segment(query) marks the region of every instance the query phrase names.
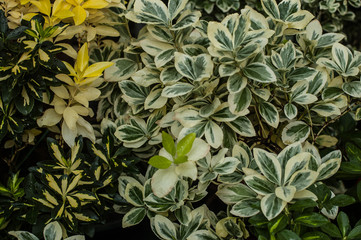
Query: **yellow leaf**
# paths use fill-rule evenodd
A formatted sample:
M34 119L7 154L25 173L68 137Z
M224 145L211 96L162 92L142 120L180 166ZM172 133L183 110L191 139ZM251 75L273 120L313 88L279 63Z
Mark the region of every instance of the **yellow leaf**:
M44 51L42 49L38 49L40 50L38 51L40 59L44 62L48 62L50 58L48 54Z
M31 0L30 2L38 8L40 12L48 16L50 16L51 12L51 5L50 0L43 0L35 1Z
M114 64L115 63L109 62L98 62L88 67L85 71L83 77L96 77L101 76L103 71L107 68L108 68Z
M47 190L43 190L43 194L48 202L52 203L54 205L58 205L58 203L55 197L48 192Z
M59 97L65 99L69 99L70 96L69 95L67 88L63 85L56 87L50 87L51 90Z
M85 20L87 16L87 14L85 10L82 6L76 6L72 11L74 14L73 18L74 20L75 25L79 25L83 23Z
M68 63L64 61L63 62L64 64L70 73L69 75L72 76L77 76L77 74L74 68Z
M65 19L70 17L74 17L74 13L72 11L68 10L64 10L60 11L54 14L53 16L54 16L60 19Z
M73 197L69 196L67 196L67 200L68 200L70 205L72 206L70 207L77 208L79 206L78 202Z
M80 49L78 53L77 59L74 67L75 71L79 73L83 72L87 67L88 65L89 60L88 49L88 45L86 42Z
M60 114L56 113L54 109L49 108L44 112L43 116L37 119L37 123L39 127L48 126L52 126L56 125L60 121L62 117Z
M64 110L63 117L64 118L66 125L70 128L68 129L75 130L76 128L76 123L79 117L78 113L70 107L68 107Z
M46 178L48 182L48 186L52 188L54 190L61 195L62 195L62 192L55 180L52 175L48 174L46 174Z
M113 37L118 37L120 35L118 31L115 29L111 27L103 25L98 25L100 26L96 26L96 33L99 35Z
M82 175L80 174L78 174L78 175L74 177L72 181L69 185L66 192L68 193L69 192L73 190L78 184L80 179L81 179Z
M24 15L22 19L28 21L30 21L33 17L37 15L39 13L28 13Z
M81 4L83 1L84 0L67 0L65 1L72 5L76 6Z
M107 6L109 3L103 0L89 0L85 2L82 6L84 8L101 9Z

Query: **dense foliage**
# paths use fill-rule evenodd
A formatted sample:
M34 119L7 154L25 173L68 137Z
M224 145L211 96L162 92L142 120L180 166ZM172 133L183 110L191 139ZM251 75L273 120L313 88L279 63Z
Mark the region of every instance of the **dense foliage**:
M361 117L361 52L346 46L353 39L343 21L354 21L360 1L348 1L251 0L247 1L211 0L204 1L186 0L137 0L128 2L121 0L0 0L0 148L4 166L0 188L0 220L1 238L75 240L94 235L94 224L107 224L117 212L123 228L134 226L149 218L151 231L160 239L215 239L361 239L361 220L357 213L361 199L361 184L357 182L361 175L361 137L359 121Z

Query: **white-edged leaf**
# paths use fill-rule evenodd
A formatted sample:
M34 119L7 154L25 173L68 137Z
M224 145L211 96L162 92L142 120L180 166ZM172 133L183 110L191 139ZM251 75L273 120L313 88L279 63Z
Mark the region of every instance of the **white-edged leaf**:
M285 167L283 183L286 184L293 174L298 171L306 168L307 167L311 157L311 154L307 152L302 152L295 155L288 160Z
M250 137L256 136L256 133L254 127L252 123L247 117L241 116L234 120L226 123L231 129L241 136Z
M297 116L298 110L296 106L291 103L287 103L284 107L284 112L287 118L291 120L295 118Z
M341 114L340 110L335 104L329 103L320 103L322 104L318 104L312 107L311 110L315 112L324 117L329 117L333 115L339 115Z
M288 185L296 187L297 191L300 191L305 189L315 182L318 176L318 173L314 171L305 169L306 170L301 170L294 173L290 179Z
M270 181L276 184L280 184L281 183L282 175L282 171L280 163L276 157L272 154L262 149L258 148L254 148L253 151L255 160L259 168L265 177Z
M199 11L192 11L188 9L189 10L185 10L179 17L176 22L172 27L171 30L180 30L196 24L201 16L201 12Z
M121 58L112 60L114 64L108 68L104 70L104 80L110 82L116 82L130 78L138 69L138 64L132 60L130 59L124 58Z
M159 89L152 89L152 90L149 94L145 100L144 104L144 108L147 110L148 109L158 109L163 107L167 102L167 98L162 96L162 89L158 88Z
M233 43L232 39L233 39L232 35L228 29L223 24L216 22L209 22L208 25L208 37L211 42L216 48L227 51L232 51L233 49Z
M276 107L272 104L268 102L263 102L259 104L258 107L259 112L262 117L266 122L266 123L275 128L277 128L279 123L279 114Z
M282 131L282 141L287 145L297 142L304 142L308 137L310 133L310 127L305 123L301 121L295 121L286 125Z
M341 163L341 158L335 158L333 159L332 159L322 163L319 167L317 171L319 175L318 176L317 180L322 180L326 179L330 177L336 173L340 167Z
M136 225L140 223L144 218L146 215L146 209L144 208L133 208L127 212L123 217L122 222L122 227L124 228Z
M173 223L167 218L161 215L159 215L157 214L151 221L152 228L153 232L155 230L157 235L166 240L172 240L177 239L177 232L175 227Z
M160 0L136 0L134 4L134 11L136 15L137 20L141 23L154 24L160 24L166 26L168 26L170 19L169 12L166 5Z
M247 199L252 199L256 197L257 195L255 192L245 185L243 184L237 184L233 185L219 185L218 190L216 194L223 202L230 205L230 204L234 204L242 200Z
M272 193L274 193L275 189L275 185L269 181L265 177L260 174L256 174L258 175L250 175L245 177L244 180L245 182L252 190L261 195L266 195Z
M252 100L252 94L249 88L245 87L245 88L239 91L234 93L230 93L228 97L228 101L230 110L232 113L237 114L242 112L248 108Z
M284 201L289 202L293 199L294 195L296 192L296 188L293 186L286 186L282 187L283 186L275 188L275 192L276 196Z
M216 123L212 121L208 121L205 127L205 137L207 141L213 148L217 148L222 144L223 138L223 132L221 128Z
M265 83L275 82L276 80L276 76L272 69L266 65L262 63L251 63L241 70L243 70L243 73L246 77L258 82Z
M171 98L172 98L185 95L189 93L193 90L194 86L188 83L177 83L171 86L168 86L164 88L161 94L162 97Z
M242 200L235 204L230 211L233 215L241 217L251 217L259 213L260 211L260 209L255 207L255 206L257 203L258 202L253 199L249 199L251 200Z
M343 91L349 95L356 98L361 98L361 82L359 81L352 81L354 82L344 83L342 86Z
M59 223L57 222L52 222L48 224L47 224L44 229L43 232L44 240L61 240L62 238L62 229Z
M187 55L177 52L175 54L175 66L178 72L184 76L193 80L194 81L200 81L208 78L212 75L213 71L213 61L211 60L211 56L207 54L202 54L195 57L191 57Z
M261 201L261 208L262 212L268 220L271 220L280 214L285 207L287 203L279 198L273 193L271 194L269 194L263 197Z

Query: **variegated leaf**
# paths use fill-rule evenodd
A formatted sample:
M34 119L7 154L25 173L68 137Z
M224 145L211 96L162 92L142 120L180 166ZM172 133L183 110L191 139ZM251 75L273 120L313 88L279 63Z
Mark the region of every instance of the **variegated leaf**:
M223 202L230 205L230 204L234 204L242 200L247 199L251 199L256 198L257 194L244 184L238 184L234 185L219 185L218 190L216 194Z
M140 223L144 218L146 215L146 209L144 208L132 208L131 210L126 213L123 217L122 222L122 227L124 228L136 225Z
M161 82L166 85L175 83L182 79L183 75L180 74L174 66L170 66L165 68L161 71L160 78Z
M268 15L272 18L275 19L280 19L280 12L278 8L277 2L274 0L261 0L262 5L263 9L266 13Z
M305 189L315 182L318 176L318 173L314 171L304 169L306 170L300 170L294 173L290 179L288 185L296 187L297 191L300 191Z
M286 125L282 131L282 141L287 145L300 141L300 142L304 142L308 137L310 133L310 127L305 123L301 121L295 121Z
M112 60L114 64L110 67L104 70L104 80L110 82L117 82L130 78L138 69L138 64L132 60L131 59L123 58Z
M276 80L276 76L272 69L266 65L262 63L251 63L241 70L243 70L243 73L246 77L258 82L265 83L275 82Z
M335 104L329 103L320 103L322 104L318 104L312 107L311 110L315 112L324 117L328 117L334 115L339 115L341 114L340 110Z
M216 48L227 51L232 51L233 49L233 43L232 39L233 39L232 35L228 29L223 24L216 22L209 22L208 25L208 37L211 42Z
M281 183L282 175L282 171L280 163L276 157L272 154L262 149L258 148L254 148L253 151L255 160L259 168L264 176L270 181L276 184L280 184Z
M250 175L245 177L244 180L245 182L252 190L261 195L266 195L272 193L274 193L275 189L275 185L269 181L265 177L260 174L256 175Z
M249 137L255 136L256 134L254 127L252 123L247 117L241 116L234 120L226 123L230 128L238 134L242 136Z
M252 100L252 94L250 90L246 87L243 89L235 93L230 93L228 97L228 100L230 111L235 114L238 114L242 112L248 108Z
M161 215L156 215L151 221L151 225L152 229L155 233L155 234L159 236L163 239L168 240L172 240L177 238L177 232L175 227L171 221L167 218Z
M223 133L221 128L216 123L212 121L208 121L205 127L205 137L207 141L213 148L217 148L222 144L223 138Z
M172 0L168 2L168 7L170 15L170 18L173 20L185 7L188 1L189 0Z
M249 200L242 200L234 205L230 211L233 215L241 217L251 217L259 213L260 211L260 209L254 206L260 203L254 200L256 199L251 199Z
M198 22L198 21L201 16L201 12L197 11L186 10L180 15L176 22L172 27L171 30L180 30L191 26Z
M329 178L337 172L340 167L341 163L341 158L335 158L325 162L320 165L317 171L318 172L318 176L317 180L323 180Z
M175 66L178 72L184 76L193 80L194 81L200 81L208 78L212 75L213 71L213 61L211 60L211 56L206 54L202 54L195 57L191 57L181 53L176 52L178 53L175 53Z
M176 50L174 49L166 49L155 56L154 61L156 65L157 68L161 68L162 67L174 59L174 54Z
M170 19L169 12L166 5L160 0L136 0L134 4L134 11L136 15L137 22L151 24L162 24L160 25L168 26ZM135 19L130 19L133 20Z
M277 128L279 123L279 114L276 107L272 104L268 102L263 102L258 105L258 109L260 114L265 121L271 126L275 128Z
M291 120L295 118L297 116L298 110L296 106L291 103L287 103L284 107L284 112L287 118Z
M295 193L296 193L296 188L293 186L286 186L282 187L277 187L275 190L275 192L276 196L286 202L290 202L293 198Z
M61 240L63 234L62 229L59 223L57 222L52 222L48 224L47 224L44 229L43 232L44 240Z
M344 83L342 86L343 91L349 95L356 98L361 98L361 82L359 81L352 81L354 82Z
M227 84L227 88L230 93L236 93L244 89L247 85L247 79L240 74L238 73L236 73L234 74L228 78Z
M271 194L269 194L263 197L261 201L261 208L262 212L268 220L271 220L279 215L285 207L287 203L279 198L273 193Z
M189 93L193 90L194 86L188 83L177 83L173 85L165 87L162 92L161 96L164 97L168 98L172 98L185 95Z
M299 153L290 158L287 162L285 168L283 180L283 184L287 184L288 181L294 173L300 170L307 168L310 160L311 158L311 154L307 152L301 152L303 153Z
M159 89L154 88L149 94L145 100L144 104L144 108L147 110L148 109L158 109L163 107L167 102L167 98L162 96L162 89L158 88Z

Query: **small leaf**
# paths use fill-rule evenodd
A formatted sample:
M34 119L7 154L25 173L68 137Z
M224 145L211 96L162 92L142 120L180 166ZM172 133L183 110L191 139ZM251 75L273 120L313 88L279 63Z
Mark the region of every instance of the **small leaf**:
M191 133L189 134L179 141L176 148L177 156L184 156L188 153L189 153L192 147L194 141L196 137L196 135L195 133Z
M149 164L156 168L161 169L166 169L171 166L172 163L173 162L168 159L164 157L160 156L154 156L148 161L148 165Z
M176 149L175 146L174 141L171 135L170 135L164 131L162 133L162 142L163 146L167 152L171 154L173 157L176 153Z

